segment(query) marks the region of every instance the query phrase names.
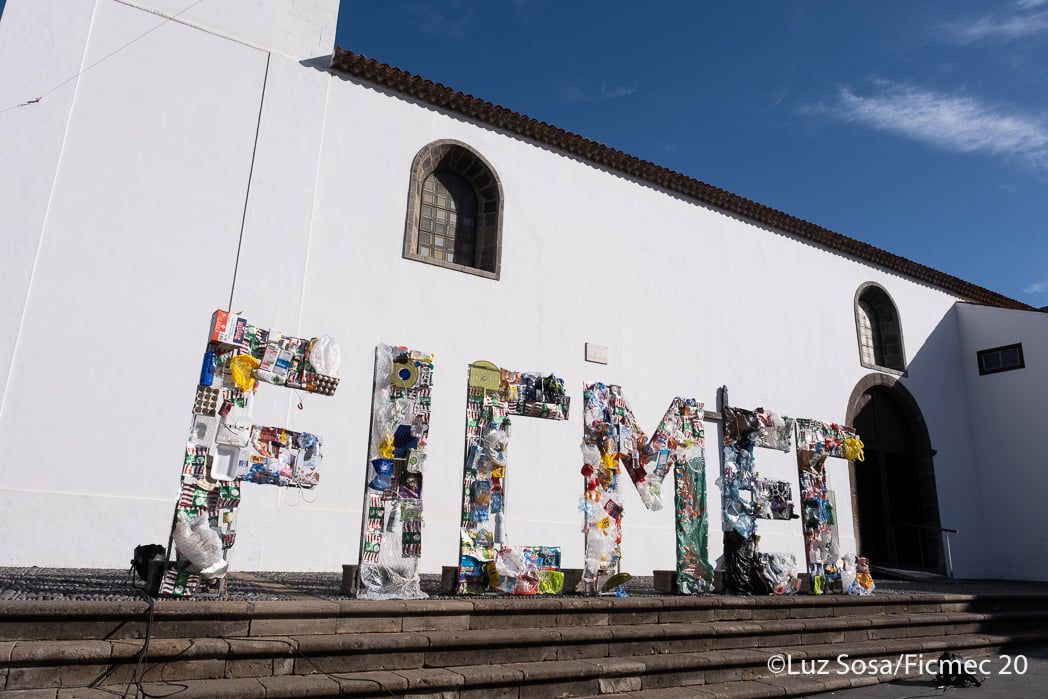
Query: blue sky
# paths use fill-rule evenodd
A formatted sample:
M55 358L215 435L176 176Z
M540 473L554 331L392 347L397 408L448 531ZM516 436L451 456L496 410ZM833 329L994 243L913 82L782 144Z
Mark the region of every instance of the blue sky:
M850 3L801 1L718 3L520 0L389 0L380 4L342 0L337 44L533 116L1038 306L1048 306L1048 0Z

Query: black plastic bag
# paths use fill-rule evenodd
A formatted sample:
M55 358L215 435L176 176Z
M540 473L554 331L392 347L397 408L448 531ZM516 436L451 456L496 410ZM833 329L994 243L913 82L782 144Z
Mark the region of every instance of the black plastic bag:
M722 411L725 444L736 443L743 443L761 427L757 414L753 411L727 406Z
M728 594L742 595L769 594L769 588L758 572L759 552L754 538L744 538L737 532L733 530L725 533L724 546L724 592Z

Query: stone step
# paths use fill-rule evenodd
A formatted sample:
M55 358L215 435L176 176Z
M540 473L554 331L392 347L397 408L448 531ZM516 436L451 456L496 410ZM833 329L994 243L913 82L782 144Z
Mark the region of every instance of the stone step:
M707 699L711 698L746 699L759 699L769 697L800 697L872 686L897 680L921 677L920 670L908 671L900 667L898 672L878 674L845 672L838 674L835 670L822 675L813 674L790 676L768 674L758 679L698 684L653 689L623 690L611 690L575 699ZM1008 649L1008 644L976 647L956 647L948 650L963 651L963 658L976 659ZM937 696L943 693L939 689L907 696ZM942 651L937 650L933 653L929 650L930 659L934 660ZM893 661L893 656L881 656L885 659Z
M994 627L1040 627L1048 617L1048 609L1034 612L956 613L827 617L762 621L735 621L659 624L568 626L546 629L449 631L180 639L152 638L148 656L157 661L174 661L218 659L230 662L244 659L285 658L297 652L311 656L369 654L423 653L426 665L457 664L455 655L475 655L479 661L503 659L478 657L493 649L505 649L510 658L528 654L527 648L556 649L558 658L634 654L638 652L660 653L720 649L750 645L794 645L956 634L992 631ZM145 643L140 639L3 642L0 648L0 666L93 664L134 661ZM442 655L451 654L450 661L441 663Z
M842 653L853 659L895 658L904 653L938 654L945 650L970 651L1047 640L1048 630L1013 634L959 634L947 637L764 648L760 650L733 650L597 659L512 663L362 672L326 673L284 676L145 682L142 688L148 696L178 696L182 699L236 697L248 699L278 699L289 697L379 696L424 697L516 697L520 699L544 699L555 697L623 696L632 699L666 699L699 696L738 697L795 696L877 682L877 677L838 676L822 677L774 677L767 668L767 658L774 653L791 653L794 658L831 659ZM130 678L89 688L10 689L2 695L7 699L100 699L117 695L127 688Z
M324 600L284 602L160 601L155 604L152 633L155 638L226 637L289 635L544 628L584 625L672 624L705 621L754 621L840 617L855 615L912 615L930 613L1013 611L1048 608L1047 594L890 594L867 597L842 596L736 597L636 597L626 598L550 597L519 599L493 598L405 601ZM53 601L45 602L0 602L0 640L120 639L144 637L149 606L144 602L97 602Z
M580 626L540 629L285 636L229 638L151 639L144 677L174 680L260 677L327 672L356 672L370 670L396 670L533 661L570 660L738 649L939 637L975 633L1021 632L1045 627L1048 612L959 613L825 617L799 620ZM7 688L27 689L50 685L81 686L97 682L101 676L116 682L134 673L144 641L140 639L0 642L0 678L7 676Z
M810 677L771 677L755 680L732 682L722 682L691 686L609 693L578 698L583 699L759 699L770 697L804 697L814 694L877 685L881 681L874 677L855 675L844 675L824 678Z

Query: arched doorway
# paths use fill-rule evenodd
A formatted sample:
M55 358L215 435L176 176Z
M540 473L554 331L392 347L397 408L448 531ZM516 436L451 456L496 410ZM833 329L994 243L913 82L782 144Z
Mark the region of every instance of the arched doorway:
M865 462L850 464L853 517L858 551L875 565L897 568L942 572L944 568L932 449L923 417L914 398L895 377L882 374L871 374L858 383L849 401L848 420L857 430L865 445Z

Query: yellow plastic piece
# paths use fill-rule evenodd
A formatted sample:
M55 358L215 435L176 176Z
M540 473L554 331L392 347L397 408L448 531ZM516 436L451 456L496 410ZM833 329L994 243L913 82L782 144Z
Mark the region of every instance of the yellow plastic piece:
M845 454L846 459L851 460L855 460L860 462L864 462L864 444L860 439L848 437L844 440Z
M470 366L468 383L470 388L479 388L489 391L499 391L501 383L501 374L498 367L493 363L485 361L475 361Z
M553 570L539 570L538 575L539 583L538 594L551 594L558 595L563 593L564 583L564 572Z
M256 382L252 372L260 366L260 360L248 354L238 354L230 360L230 371L234 381L239 388L244 391L252 391Z

